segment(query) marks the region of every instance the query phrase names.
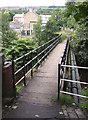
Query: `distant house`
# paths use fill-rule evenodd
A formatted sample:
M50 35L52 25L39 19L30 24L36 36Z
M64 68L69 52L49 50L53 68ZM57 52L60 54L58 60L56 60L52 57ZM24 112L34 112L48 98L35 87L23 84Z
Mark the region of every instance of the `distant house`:
M23 29L27 35L28 32L31 36L33 32L33 29L34 23L35 25L38 20L38 16L39 18L38 14L37 14L31 10L25 14L24 15Z
M15 29L20 29L21 25L21 23L12 21L11 23L10 21L10 28Z
M22 23L15 21L17 22L13 21L9 23L9 27L15 31L19 34L21 33L22 25Z
M13 17L13 21L16 22L23 23L24 19L24 13L22 14L15 14Z
M47 22L48 22L50 17L52 16L50 15L40 15L42 22L42 26L45 26Z
M11 28L18 32L19 30L20 32L20 34L25 35L32 35L33 31L33 29L34 23L35 25L38 20L38 16L39 18L38 14L37 14L30 9L26 14L15 14L13 18L13 20L10 24L10 28Z
M10 27L11 28L19 34L17 35L21 35L21 33L23 26L24 17L24 13L22 14L16 14L13 16L13 20L12 23L11 21L9 25Z

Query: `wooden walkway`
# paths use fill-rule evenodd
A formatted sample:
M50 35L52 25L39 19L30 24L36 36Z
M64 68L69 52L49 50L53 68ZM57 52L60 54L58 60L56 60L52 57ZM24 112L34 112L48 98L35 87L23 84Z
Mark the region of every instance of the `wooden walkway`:
M56 95L58 88L58 80L57 76L58 70L57 72L58 63L61 57L61 55L65 46L66 42L67 41L65 41L61 43L57 45L57 46L48 57L45 61L34 74L33 78L31 80L28 76L28 81L29 81L27 86L23 88L23 89L20 94L19 97L12 106L6 106L6 108L3 112L3 118L45 118L55 120L59 118L86 118L82 111L78 108L70 107L69 108L65 106L61 106L60 103L56 102L53 101L53 99Z

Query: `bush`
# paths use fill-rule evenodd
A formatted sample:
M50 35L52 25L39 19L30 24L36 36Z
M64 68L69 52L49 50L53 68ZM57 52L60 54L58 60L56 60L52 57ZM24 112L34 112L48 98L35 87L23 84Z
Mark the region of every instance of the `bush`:
M79 106L81 107L81 109L88 111L88 98L83 98L82 97L82 101ZM88 97L88 88L83 88L82 91L82 95L87 96Z
M14 55L14 59L15 59L27 53L31 50L35 48L35 43L32 39L26 38L20 38L20 39L12 41L11 44L8 48L4 48L5 50L5 56L6 60L11 60L13 57Z
M68 36L68 35L72 35L72 38L75 39L76 38L76 34L75 31L71 31L70 29L65 29L67 30L63 30L58 33L63 35L61 37L62 41L66 39Z

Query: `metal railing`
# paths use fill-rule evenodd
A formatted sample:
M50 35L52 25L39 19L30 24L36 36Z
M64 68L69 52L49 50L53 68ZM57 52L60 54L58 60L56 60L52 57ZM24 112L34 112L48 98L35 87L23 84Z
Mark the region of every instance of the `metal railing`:
M88 85L88 83L86 82L82 82L73 80L65 79L60 79L60 81L64 81L74 83L81 84ZM87 96L76 94L64 91L61 91L59 92L64 93L70 95L79 97L84 98L88 98ZM62 67L66 67L67 69L67 67L80 69L84 69L88 70L88 67L75 66L67 65L61 65Z
M58 66L58 100L61 92L62 93L70 95L79 97L84 98L88 98L88 97L83 95L77 94L70 92L66 92L68 91L62 90L62 89L64 85L64 82L67 82L81 84L88 85L88 83L86 82L82 82L69 79L67 78L66 80L66 70L70 68L75 69L83 69L88 70L88 67L84 67L78 66L68 65L68 61L69 51L70 46L69 48L69 42L67 39L67 44L66 45L63 53L59 63Z
M69 39L68 41L67 39L66 44L63 51L60 61L58 65L58 98L59 100L59 96L61 87L65 86L64 85L64 83L65 82L61 81L62 80L60 79L65 77L66 68L65 68L60 65L66 65L66 64L68 60L69 46Z
M13 85L14 93L14 97L16 97L16 85L18 85L21 81L25 81L23 82L26 87L26 76L29 72L32 78L33 76L33 72L34 68L38 68L42 62L43 62L46 57L47 59L48 54L54 49L59 42L61 37L61 35L58 36L57 36L51 40L35 49L26 54L24 54L24 55L20 57L15 60L12 60L12 69L13 73L12 71L13 75Z

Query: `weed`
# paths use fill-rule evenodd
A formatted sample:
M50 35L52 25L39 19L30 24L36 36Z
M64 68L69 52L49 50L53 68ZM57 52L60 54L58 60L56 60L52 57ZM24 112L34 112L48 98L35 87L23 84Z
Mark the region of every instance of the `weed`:
M67 95L60 93L59 102L63 105L72 105L73 101L72 97L69 95ZM58 102L58 94L56 94L52 99L52 101L56 102L57 100Z
M60 103L66 105L72 105L73 101L72 97L70 95L66 95L61 93L60 96Z
M79 105L81 109L88 111L88 98L83 98L82 97L82 101ZM87 96L88 97L88 88L83 88L82 91L82 95Z
M16 91L18 92L22 90L22 84L21 86L20 84L16 86Z

